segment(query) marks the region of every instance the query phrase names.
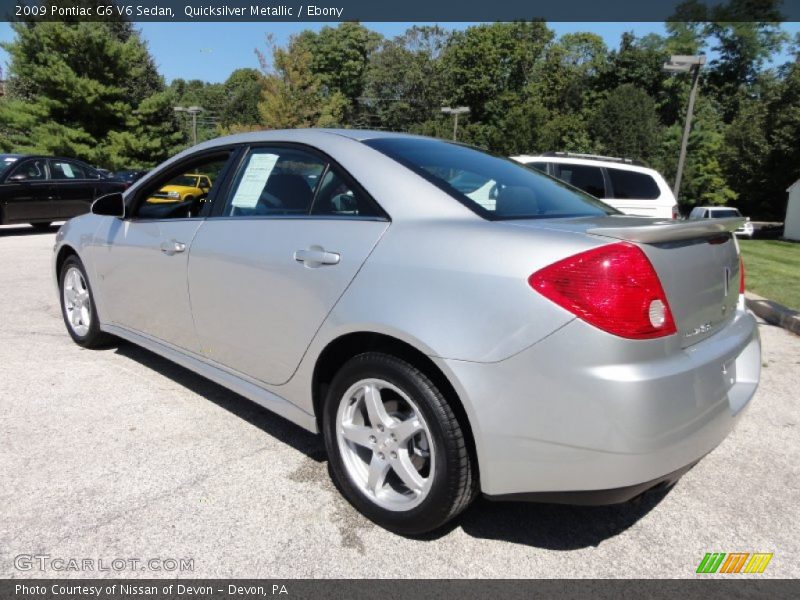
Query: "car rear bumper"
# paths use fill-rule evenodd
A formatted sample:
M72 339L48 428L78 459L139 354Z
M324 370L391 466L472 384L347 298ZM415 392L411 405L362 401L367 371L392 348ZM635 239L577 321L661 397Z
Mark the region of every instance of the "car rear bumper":
M551 492L600 492L634 487L634 496L664 480L698 461L725 438L755 392L760 377L761 355L757 325L751 314L740 310L726 327L707 339L681 350L677 335L659 340L639 341L621 340L576 319L533 346L508 359L495 363L479 363L442 359L437 360L450 377L464 402L476 440L482 491L489 496Z

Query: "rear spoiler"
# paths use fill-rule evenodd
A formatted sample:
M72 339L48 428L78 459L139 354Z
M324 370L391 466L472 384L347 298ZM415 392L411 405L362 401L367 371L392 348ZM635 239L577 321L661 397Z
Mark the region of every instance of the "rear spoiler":
M672 220L656 221L648 225L624 227L600 227L589 229L585 233L595 235L648 244L707 237L722 233L734 231L744 224L746 219L742 217L730 217L728 218L687 220L683 221L676 221Z

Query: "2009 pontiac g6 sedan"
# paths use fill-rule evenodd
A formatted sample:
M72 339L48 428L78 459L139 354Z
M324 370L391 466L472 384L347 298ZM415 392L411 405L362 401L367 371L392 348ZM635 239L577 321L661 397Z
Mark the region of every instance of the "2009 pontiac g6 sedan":
M724 439L755 392L760 377L760 345L755 320L742 306L743 272L734 235L739 219L685 222L625 216L575 188L513 162L461 145L417 136L348 130L295 130L252 133L209 141L170 159L126 191L96 200L91 214L68 221L57 234L54 265L66 329L78 345L95 348L115 336L143 346L241 394L309 430L323 433L335 484L357 509L389 530L412 535L432 530L461 512L479 492L491 497L579 503L620 503L658 485L669 485ZM212 184L206 198L152 203L147 200L170 180L187 173L207 175Z

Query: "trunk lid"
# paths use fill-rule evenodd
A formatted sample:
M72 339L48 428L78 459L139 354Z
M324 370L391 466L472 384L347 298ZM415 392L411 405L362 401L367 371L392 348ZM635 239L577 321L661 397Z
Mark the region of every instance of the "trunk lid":
M712 335L733 319L738 301L740 268L738 247L732 233L744 220L736 218L695 221L679 221L619 215L600 217L582 217L562 219L520 220L505 221L508 225L556 230L591 235L610 242L627 241L638 245L644 252L657 272L671 309L682 347L688 347Z

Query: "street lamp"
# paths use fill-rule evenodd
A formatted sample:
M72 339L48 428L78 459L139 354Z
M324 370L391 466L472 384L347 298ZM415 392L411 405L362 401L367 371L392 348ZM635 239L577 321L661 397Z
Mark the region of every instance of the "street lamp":
M692 74L692 84L689 99L678 164L677 172L673 191L676 201L678 200L679 192L687 150L688 140L698 84L700 70L706 61L705 55L690 56L684 55L673 55L668 62L664 63L663 70L669 73L684 73L688 72Z
M456 141L457 137L458 120L459 114L466 114L470 113L469 107L464 106L452 108L448 106L444 107L441 107L441 112L447 114L452 114L454 118L453 141Z
M176 106L173 110L177 113L187 113L191 115L192 119L193 146L197 144L197 115L205 110L201 106L189 106L188 108L180 106Z

